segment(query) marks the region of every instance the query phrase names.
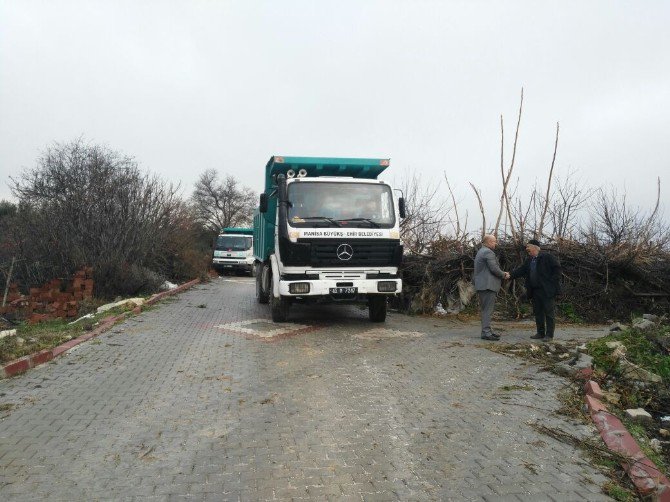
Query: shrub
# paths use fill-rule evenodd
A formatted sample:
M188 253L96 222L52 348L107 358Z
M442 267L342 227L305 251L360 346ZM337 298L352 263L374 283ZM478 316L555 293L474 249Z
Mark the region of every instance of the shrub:
M42 283L52 278L67 276L83 266L93 266L96 295L109 296L153 291L168 277L192 274L201 266L197 251L199 244L191 239L195 226L186 207L177 195L177 188L154 176L142 172L133 158L100 146L86 144L80 139L64 144L54 144L39 158L35 167L24 172L19 179L12 179L12 191L19 201L14 219L15 252L22 260L16 276L26 284ZM189 230L185 237L180 234L185 228Z

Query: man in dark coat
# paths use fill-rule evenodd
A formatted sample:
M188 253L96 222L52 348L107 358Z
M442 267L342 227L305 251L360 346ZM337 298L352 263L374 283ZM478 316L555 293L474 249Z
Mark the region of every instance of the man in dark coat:
M537 333L530 338L550 341L554 338L555 322L555 297L560 294L560 280L561 268L557 258L550 254L541 250L539 241L533 239L528 241L526 249L529 256L523 264L509 274L509 279L524 277L528 296L532 300L536 323Z

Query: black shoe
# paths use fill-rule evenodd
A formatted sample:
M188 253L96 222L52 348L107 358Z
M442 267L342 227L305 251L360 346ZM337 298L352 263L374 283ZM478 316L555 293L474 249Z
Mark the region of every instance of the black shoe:
M543 342L548 343L553 342L554 339L553 336L551 337L544 337L542 340Z
M490 335L498 339L500 339L500 335L496 333L490 333Z
M534 339L541 340L545 338L545 335L544 335L537 333L529 338Z
M485 334L487 335L483 335L480 337L484 340L494 341L498 341L500 339L499 336L498 336L491 334Z

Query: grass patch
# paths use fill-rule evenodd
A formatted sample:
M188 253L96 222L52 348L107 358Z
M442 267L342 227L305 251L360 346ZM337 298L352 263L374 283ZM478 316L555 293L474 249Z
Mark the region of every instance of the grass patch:
M0 362L5 363L24 356L30 354L46 349L52 348L83 334L84 330L82 323L70 326L64 321L58 320L54 320L32 325L23 323L16 326L17 332L17 336L6 337L0 340Z
M558 414L575 419L577 419L584 423L590 423L590 419L586 414L583 407L584 397L581 387L578 382L572 381L558 392L557 396L561 404L560 408L557 411ZM608 468L614 467L610 465L605 466Z
M670 346L670 326L658 326L653 329L645 331L629 328L591 342L587 345L589 353L593 356L596 370L596 376L604 390L616 393L620 396L617 406L612 404L608 405L609 410L620 418L632 435L644 453L662 471L667 475L670 465L670 448L666 444L659 452L650 446L652 439L660 440L662 445L665 440L659 433L660 426L658 415L666 415L670 405L670 356L667 351ZM625 348L625 358L640 367L661 377L663 381L659 383L642 382L631 382L623 376L617 358L613 353L620 349L607 347L607 342L620 342ZM641 424L633 422L622 411L629 408L645 408L655 419L649 423Z
M15 326L17 335L0 339L0 363L5 364L15 359L47 349L53 348L79 336L90 330L103 318L118 315L128 310L132 310L133 306L122 306L100 313L89 319L84 319L74 324L69 324L72 320L51 320L31 325L26 322L22 322Z
M584 323L585 321L578 313L575 306L571 303L558 303L557 306L559 311L562 315L565 320L572 323Z
M621 502L631 502L639 499L634 493L627 489L611 481L607 481L602 487L603 493L609 496L615 500Z
M645 427L624 418L622 421L628 430L634 438L646 456L660 469L666 474L668 471L668 466L666 461L661 454L652 448L650 444L650 438Z
M619 376L618 363L612 355L615 349L607 347L607 342L620 341L626 348L626 358L631 362L662 377L666 382L670 381L670 355L663 354L663 343L670 335L670 327L660 327L657 329L643 332L634 328L630 328L622 331L616 332L588 343L588 352L593 358L596 366L609 374Z

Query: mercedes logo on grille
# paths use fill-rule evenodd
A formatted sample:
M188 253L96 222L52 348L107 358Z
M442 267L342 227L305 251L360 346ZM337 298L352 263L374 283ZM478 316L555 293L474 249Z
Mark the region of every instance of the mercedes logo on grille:
M348 244L342 244L337 247L336 254L339 259L343 261L347 261L351 259L353 255L353 248Z

